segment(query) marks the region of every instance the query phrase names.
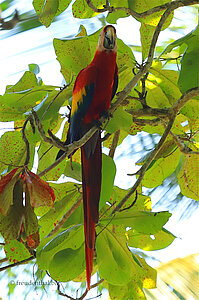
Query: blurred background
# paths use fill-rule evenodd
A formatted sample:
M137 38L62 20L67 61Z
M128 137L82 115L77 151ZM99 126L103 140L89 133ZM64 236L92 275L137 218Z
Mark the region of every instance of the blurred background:
M85 26L88 35L100 29L104 23L104 13L90 19L75 19L72 14L72 5L64 12L56 18L49 28L45 28L39 21L32 5L32 1L26 0L15 1L0 1L0 93L3 94L7 85L15 84L22 76L24 71L28 70L28 65L34 63L40 66L40 76L45 84L62 86L64 82L52 43L54 38L67 38L74 37L78 32L81 24ZM168 210L173 214L165 228L173 233L177 238L170 246L162 250L141 253L148 258L147 262L159 270L158 289L146 291L147 299L183 299L190 300L199 299L199 248L197 229L199 228L199 211L197 202L182 196L175 173L164 181L162 185L153 189L144 189L143 192L151 197L153 205L153 211L160 210ZM56 286L47 275L41 275L33 261L31 264L17 267L0 272L0 298L5 299L16 299L16 295L23 299L53 299L60 298L56 292ZM133 185L135 179L126 175L139 168L134 164L158 143L159 136L142 132L134 136L128 136L118 148L115 155L115 160L117 167L117 176L115 182L119 187L127 189ZM176 10L170 29L165 30L160 34L156 55L160 54L169 43L185 35L195 28L198 21L196 12L197 8L188 7ZM130 17L119 19L115 26L118 37L131 47L138 62L141 63L140 23ZM0 135L13 128L13 123L0 123ZM77 287L81 290L80 285L70 284L64 284L65 291L75 292ZM175 62L171 62L166 68L178 69ZM97 291L92 291L86 299L97 296ZM101 299L108 299L108 294L104 291ZM40 279L47 284L32 284ZM5 256L4 252L0 251L0 259ZM31 284L18 284L21 282L28 282ZM125 154L125 163L123 158Z

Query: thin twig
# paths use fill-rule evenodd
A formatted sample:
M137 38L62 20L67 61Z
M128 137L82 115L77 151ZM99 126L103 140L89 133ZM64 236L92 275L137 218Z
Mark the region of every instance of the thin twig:
M14 267L25 263L34 259L36 257L34 256L30 256L30 257L21 261L11 264L8 265L0 268L0 272L12 267Z
M83 300L86 296L88 294L89 290L86 289L84 293L78 298L74 298L66 294L61 292L60 289L60 284L61 283L57 282L57 288L58 294L67 298L71 300ZM90 286L90 290L97 287L98 286L105 280L103 279L100 280L96 283Z
M137 124L138 125L143 125L141 126L147 125L156 126L160 124L162 124L162 120L160 118L150 119L140 119L133 117L133 122Z
M8 261L8 258L6 257L1 259L0 260L0 264L4 263L4 262Z
M78 198L78 199L66 213L64 214L62 218L50 233L46 236L47 238L51 236L57 232L66 221L71 215L80 205L82 201L82 196Z
M120 134L120 130L117 130L114 134L112 142L109 153L109 155L112 159L114 156L114 155L119 139Z
M121 201L115 208L112 212L111 215L112 215L117 211L119 211L124 204L136 190L140 184L144 176L146 171L149 166L160 150L170 131L174 122L175 119L175 115L169 122L160 140L153 151L152 151L150 155L147 159L143 165L137 173L139 174L139 178L137 180L134 185L126 195Z

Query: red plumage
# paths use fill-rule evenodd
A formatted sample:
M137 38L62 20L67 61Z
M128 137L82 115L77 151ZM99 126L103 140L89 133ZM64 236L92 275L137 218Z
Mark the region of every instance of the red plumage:
M100 119L101 114L109 109L111 100L114 96L117 89L118 75L118 70L116 62L117 49L116 40L116 32L114 27L108 24L102 31L99 38L97 50L91 63L85 69L81 70L76 79L73 92L73 98L72 103L70 123L66 144L72 143L72 142L81 138L92 126L94 120ZM101 186L102 153L101 140L101 133L99 129L81 149L82 176L83 194L84 220L85 244L86 269L87 279L87 288L90 289L90 280L93 268L93 255L95 244L95 226L99 219L99 205ZM61 156L63 152L59 151L57 158Z

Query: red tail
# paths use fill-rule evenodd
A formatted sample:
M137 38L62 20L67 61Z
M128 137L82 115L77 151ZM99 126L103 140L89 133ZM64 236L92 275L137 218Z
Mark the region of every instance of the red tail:
M99 205L101 186L101 177L102 161L101 140L101 136L99 132L96 144L94 142L94 147L88 157L87 147L85 146L81 147L82 171L83 197L84 217L85 248L86 265L87 283L87 288L90 289L90 281L93 268L93 255L95 244L95 224L98 223L99 215ZM93 145L92 137L89 141L91 148Z

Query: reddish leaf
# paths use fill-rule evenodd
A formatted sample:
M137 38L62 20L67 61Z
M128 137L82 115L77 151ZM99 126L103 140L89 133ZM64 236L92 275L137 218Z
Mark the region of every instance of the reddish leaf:
M0 181L0 213L6 216L10 207L13 203L13 190L15 185L18 178L18 175L15 175L15 174L18 169L17 167L16 169L14 169L6 175L2 177L2 178Z
M1 178L0 183L0 194L2 193L5 187L10 181L18 169L19 168L16 168L14 169L10 172Z
M0 231L5 240L5 241L15 239L17 239L19 236L23 216L24 212L23 201L23 183L20 179L15 183L13 191L13 205L11 205L6 216L2 215L0 215Z
M52 207L55 200L55 196L54 191L49 185L49 184L41 179L35 174L30 171L29 171L25 173L25 178L28 189L29 194L30 198L30 202L32 207L46 206L50 206Z

